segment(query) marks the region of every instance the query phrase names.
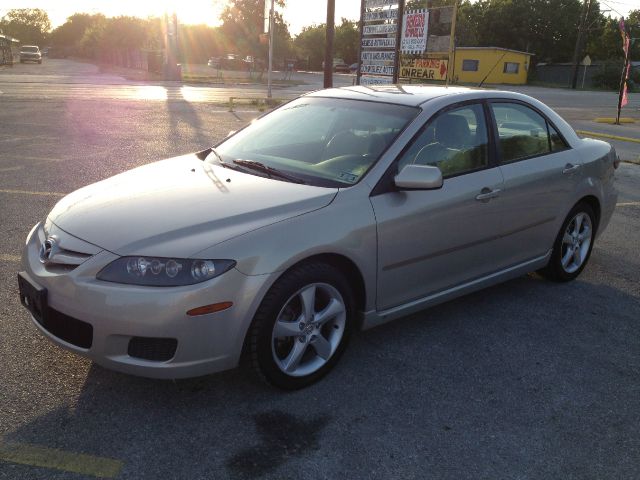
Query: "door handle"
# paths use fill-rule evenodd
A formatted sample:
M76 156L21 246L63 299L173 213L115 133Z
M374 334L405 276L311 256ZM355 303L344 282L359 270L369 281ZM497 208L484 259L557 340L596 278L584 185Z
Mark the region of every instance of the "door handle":
M501 190L499 189L495 189L493 190L487 187L486 187L481 190L481 193L476 196L476 200L481 201L487 201L498 196Z
M568 174L573 173L579 169L580 167L580 165L574 165L570 163L567 163L562 171L563 174Z

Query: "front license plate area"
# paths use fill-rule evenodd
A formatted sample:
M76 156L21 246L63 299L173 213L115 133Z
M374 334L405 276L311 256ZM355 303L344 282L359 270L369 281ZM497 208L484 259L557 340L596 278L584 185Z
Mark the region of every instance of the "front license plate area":
M40 286L33 282L26 272L20 272L18 275L18 281L20 300L22 304L33 316L39 324L43 325L45 321L47 306L47 292L46 288Z

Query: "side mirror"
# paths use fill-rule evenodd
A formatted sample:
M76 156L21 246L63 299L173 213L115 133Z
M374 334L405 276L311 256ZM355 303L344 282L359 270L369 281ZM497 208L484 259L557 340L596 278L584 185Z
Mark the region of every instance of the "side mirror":
M438 189L442 187L443 183L442 173L438 167L432 166L410 164L405 166L394 179L395 186L401 189L410 189L423 190Z

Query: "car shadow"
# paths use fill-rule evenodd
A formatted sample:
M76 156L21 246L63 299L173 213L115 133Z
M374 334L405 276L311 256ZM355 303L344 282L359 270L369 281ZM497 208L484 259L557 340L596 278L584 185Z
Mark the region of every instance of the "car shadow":
M162 381L123 375L91 364L76 397L5 435L4 442L38 444L57 449L123 460L122 478L156 478L170 474L182 478L314 478L314 472L323 478L385 478L394 471L403 479L412 473L429 471L437 478L448 472L450 478L503 476L512 478L524 468L534 477L554 477L570 472L577 478L590 476L594 462L614 467L616 458L605 453L636 432L635 422L624 423L624 417L637 418L638 339L637 328L638 298L591 277L566 284L556 284L528 275L356 335L336 369L321 382L298 392L282 392L260 384L247 367L190 380Z

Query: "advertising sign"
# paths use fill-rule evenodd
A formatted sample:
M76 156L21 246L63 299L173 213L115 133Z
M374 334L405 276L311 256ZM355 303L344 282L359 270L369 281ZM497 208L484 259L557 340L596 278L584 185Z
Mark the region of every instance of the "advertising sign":
M400 70L400 77L409 79L424 80L446 80L448 65L448 60L444 59L423 59L419 58L402 62Z
M395 51L361 51L361 60L363 65L393 65L395 61Z
M363 65L361 68L361 72L364 74L387 75L392 76L394 72L394 66L374 65Z
M362 47L365 48L369 47L378 48L395 48L396 44L396 40L395 36L390 38L362 38Z
M397 29L397 24L380 24L378 25L364 25L363 31L364 35L374 35L395 33Z
M398 8L393 8L395 9L390 9L370 11L364 13L364 21L367 22L383 20L393 20L397 19L398 13Z
M400 26L401 8L404 0L361 0L362 16L360 61L357 80L360 85L373 85L390 84L396 76L395 63L397 59L397 49L400 37Z
M396 5L398 2L398 0L366 0L365 5L365 7L369 9L372 8L376 8L388 6L392 5Z
M424 9L419 10L411 10L404 14L403 19L403 25L400 50L402 53L413 54L421 54L426 50L428 34L429 12Z
M360 79L360 85L388 85L393 83L392 77L374 76L366 75L362 75Z

